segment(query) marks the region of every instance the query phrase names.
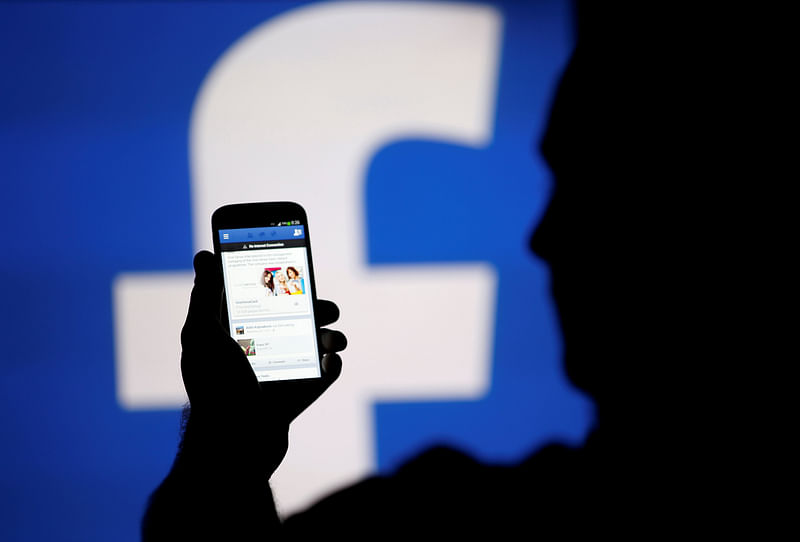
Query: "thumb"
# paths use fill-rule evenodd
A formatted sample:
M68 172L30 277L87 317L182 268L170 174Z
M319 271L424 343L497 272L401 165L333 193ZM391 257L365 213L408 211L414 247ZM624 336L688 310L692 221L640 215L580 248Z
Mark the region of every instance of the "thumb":
M194 257L195 280L190 299L188 313L181 334L182 353L181 360L181 371L185 387L194 411L201 405L213 403L216 409L222 411L225 404L238 405L244 401L250 401L259 394L258 383L250 364L239 345L229 334L220 321L220 306L223 288L222 273L215 256L207 251L201 251Z
M196 254L193 262L195 273L194 286L192 290L187 317L187 323L195 324L205 322L219 322L219 314L223 282L221 271L213 254L207 251L201 251Z

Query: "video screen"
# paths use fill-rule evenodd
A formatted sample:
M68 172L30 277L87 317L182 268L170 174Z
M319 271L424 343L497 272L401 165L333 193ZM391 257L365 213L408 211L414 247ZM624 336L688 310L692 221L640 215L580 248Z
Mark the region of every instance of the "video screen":
M304 227L300 225L219 230L230 332L250 361L259 381L313 378L320 376L319 357L308 273L308 262Z

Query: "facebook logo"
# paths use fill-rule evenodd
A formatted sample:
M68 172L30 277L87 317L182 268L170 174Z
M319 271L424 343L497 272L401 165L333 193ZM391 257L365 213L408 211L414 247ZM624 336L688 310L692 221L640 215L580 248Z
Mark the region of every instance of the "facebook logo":
M185 116L155 114L152 118L175 127L157 148L144 134L140 141L92 142L97 165L110 153L117 165L131 148L142 149L133 166L137 174L110 176L108 190L80 189L91 201L66 200L93 209L94 232L106 221L115 239L130 239L126 250L110 248L104 254L80 253L84 264L103 261L97 305L107 309L85 313L86 322L110 322L104 354L95 354L98 369L83 411L111 411L108 425L139 436L124 452L138 457L157 447L168 458L175 442L152 434L154 426L176 433L177 411L186 400L181 381L179 336L193 279L189 266L193 252L211 247L210 213L223 204L252 201L297 201L307 209L313 239L318 296L337 302L343 315L337 325L349 338L341 379L292 425L288 457L271 480L281 514L288 515L376 470L389 471L433 443L447 443L492 462L516 461L547 441L581 443L593 421L592 404L568 384L561 363L561 341L545 268L527 249L527 240L548 203L551 181L537 150L559 74L573 46L570 6L567 2L548 1L532 3L346 2L230 6L224 28L210 38L206 28L219 22L219 6L202 6L188 18L175 7L116 7L103 13L110 28L135 28L137 20L149 26L171 64L160 67L148 56L142 63L182 91L168 106ZM148 55L149 42L139 40L135 55L119 43L99 64ZM142 477L154 486L170 465L159 459ZM127 88L129 107L138 107L141 91L160 96L167 90ZM101 211L103 203L136 200L137 210ZM135 59L115 69L131 71L130 81L141 80ZM163 237L157 246L137 239L156 229ZM41 10L16 16L31 22L51 16ZM80 19L108 6L87 6L71 16ZM127 36L123 30L96 29L97 35ZM165 217L151 225L141 223L143 216ZM177 251L160 246L173 238ZM88 469L77 458L73 469Z

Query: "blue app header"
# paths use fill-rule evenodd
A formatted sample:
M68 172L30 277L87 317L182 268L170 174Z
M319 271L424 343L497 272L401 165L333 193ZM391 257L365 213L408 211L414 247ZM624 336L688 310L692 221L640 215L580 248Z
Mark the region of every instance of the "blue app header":
M220 243L235 243L259 241L298 239L305 239L305 230L303 225L290 226L268 227L232 229L219 230L219 239Z

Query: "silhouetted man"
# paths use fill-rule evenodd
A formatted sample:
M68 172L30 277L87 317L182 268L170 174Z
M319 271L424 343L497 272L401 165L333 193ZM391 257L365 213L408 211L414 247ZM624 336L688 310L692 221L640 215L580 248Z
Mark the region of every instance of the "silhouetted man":
M681 501L673 501L669 490L676 468L662 453L666 439L652 407L661 402L652 381L654 370L673 371L656 336L664 319L659 308L652 247L663 216L658 205L658 164L649 163L653 143L646 130L646 120L659 104L648 99L652 92L640 61L648 56L644 42L630 40L625 24L606 11L601 19L582 4L578 45L559 86L541 148L557 182L549 207L531 240L532 251L548 263L565 342L565 367L570 381L594 397L599 421L586 442L579 449L550 444L516 465L484 465L457 450L441 447L426 451L389 476L375 476L332 495L282 523L275 512L268 481L286 453L288 424L336 379L342 366L337 352L347 344L342 333L327 331L323 333L324 375L322 383L289 390L280 398L261 389L242 351L217 322L222 280L212 255L203 251L195 259L195 286L183 335L182 373L191 405L181 447L171 472L152 496L142 527L145 539L257 539L319 535L486 536L592 533L650 535L670 530L671 516L686 516ZM323 326L335 322L339 312L332 303L321 302L318 309Z

